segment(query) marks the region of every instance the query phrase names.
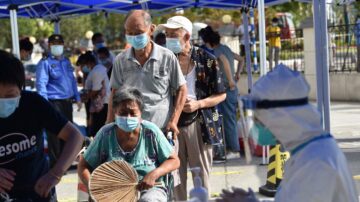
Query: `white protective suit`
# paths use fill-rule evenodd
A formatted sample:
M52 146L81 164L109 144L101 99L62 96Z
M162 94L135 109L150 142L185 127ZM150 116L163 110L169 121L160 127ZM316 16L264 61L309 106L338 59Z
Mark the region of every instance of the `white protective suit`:
M322 138L312 141L312 139L322 135L328 135L322 130L321 123L321 117L317 109L309 103L305 105L289 107L275 108L256 110L255 115L274 135L288 151L292 151L297 150L286 163L283 179L277 191L275 198L275 202L356 202L360 200L350 171L345 157L343 153L339 148L333 137ZM262 100L284 100L305 98L308 97L310 88L307 82L299 72L295 72L282 65L278 65L274 70L258 80L254 86L251 95L254 98Z

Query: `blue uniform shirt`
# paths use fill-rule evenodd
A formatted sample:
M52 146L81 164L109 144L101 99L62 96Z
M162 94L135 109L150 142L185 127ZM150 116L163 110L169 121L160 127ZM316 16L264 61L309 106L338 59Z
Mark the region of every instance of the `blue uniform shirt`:
M69 60L62 56L59 60L50 54L47 58L43 58L37 65L36 78L36 88L39 94L46 99L66 99L73 98L77 101L80 101L80 97L77 88L77 84L73 72L73 68Z

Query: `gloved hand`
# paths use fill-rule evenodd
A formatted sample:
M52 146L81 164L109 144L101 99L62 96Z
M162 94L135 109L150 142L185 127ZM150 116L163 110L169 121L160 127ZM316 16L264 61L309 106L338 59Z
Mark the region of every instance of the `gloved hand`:
M220 202L259 202L259 201L256 197L253 191L249 188L247 193L244 189L232 187L232 192L227 190L223 190L223 193L219 196L221 196L221 199L218 199L215 201Z

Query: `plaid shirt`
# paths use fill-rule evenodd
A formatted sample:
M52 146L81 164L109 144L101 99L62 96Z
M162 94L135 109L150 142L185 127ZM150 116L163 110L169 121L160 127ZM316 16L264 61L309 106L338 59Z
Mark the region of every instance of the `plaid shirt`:
M203 49L196 47L192 48L192 53L191 57L195 64L196 78L195 88L196 96L198 100L206 98L216 94L221 94L226 92L226 88L224 87L223 78L222 74L220 70L215 56L209 52ZM205 108L200 110L200 116L198 116L199 121L201 126L202 136L205 143L212 144L217 144L222 143L222 127L221 129L222 122L219 117L219 114L215 106L213 107Z

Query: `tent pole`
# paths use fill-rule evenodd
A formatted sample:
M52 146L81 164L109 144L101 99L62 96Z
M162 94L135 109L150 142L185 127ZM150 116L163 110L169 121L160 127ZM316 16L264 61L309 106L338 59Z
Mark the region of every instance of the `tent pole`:
M17 5L9 5L8 10L9 8L10 16L12 38L12 42L13 54L19 59L20 59L20 55L19 40L18 30L17 17Z
M250 19L251 35L252 50L253 56L253 68L255 72L260 71L258 70L257 57L257 53L256 40L254 20L254 9L251 7L250 6L249 13Z
M61 34L60 25L60 19L61 18L57 17L53 20L54 24L54 33L57 34ZM56 10L56 12L59 12L59 8L57 5Z
M60 21L58 20L54 20L54 34L60 34Z
M245 8L242 8L241 10L243 22L244 30L244 36L245 56L246 66L248 78L248 93L251 93L252 87L252 74L251 65L250 46L249 27L247 11L249 9Z
M265 18L265 11L264 0L259 0L258 3L258 10L259 28L259 38L260 46L259 50L260 60L260 74L261 76L266 74L266 41Z
M314 25L315 41L315 45L316 65L316 72L317 92L317 106L322 118L323 119L323 101L322 89L323 81L321 71L321 67L322 59L318 58L321 53L320 54L320 50L321 44L319 38L321 35L319 32L320 23L319 18L319 0L313 0L313 17ZM323 120L322 121L323 124Z
M318 109L321 114L322 120L322 126L325 131L330 132L330 105L329 80L328 51L328 38L327 27L326 8L326 4L325 0L313 0L314 10L314 24L316 49L315 54L316 52L316 68L317 90L317 99Z
M321 24L321 32L319 33L323 33L321 39L322 44L321 49L322 49L320 58L321 56L323 59L322 66L321 71L322 69L323 89L323 100L324 114L323 112L324 118L323 116L325 131L326 131L330 133L330 99L329 78L329 59L328 38L327 19L326 0L320 0L320 19L322 23Z

